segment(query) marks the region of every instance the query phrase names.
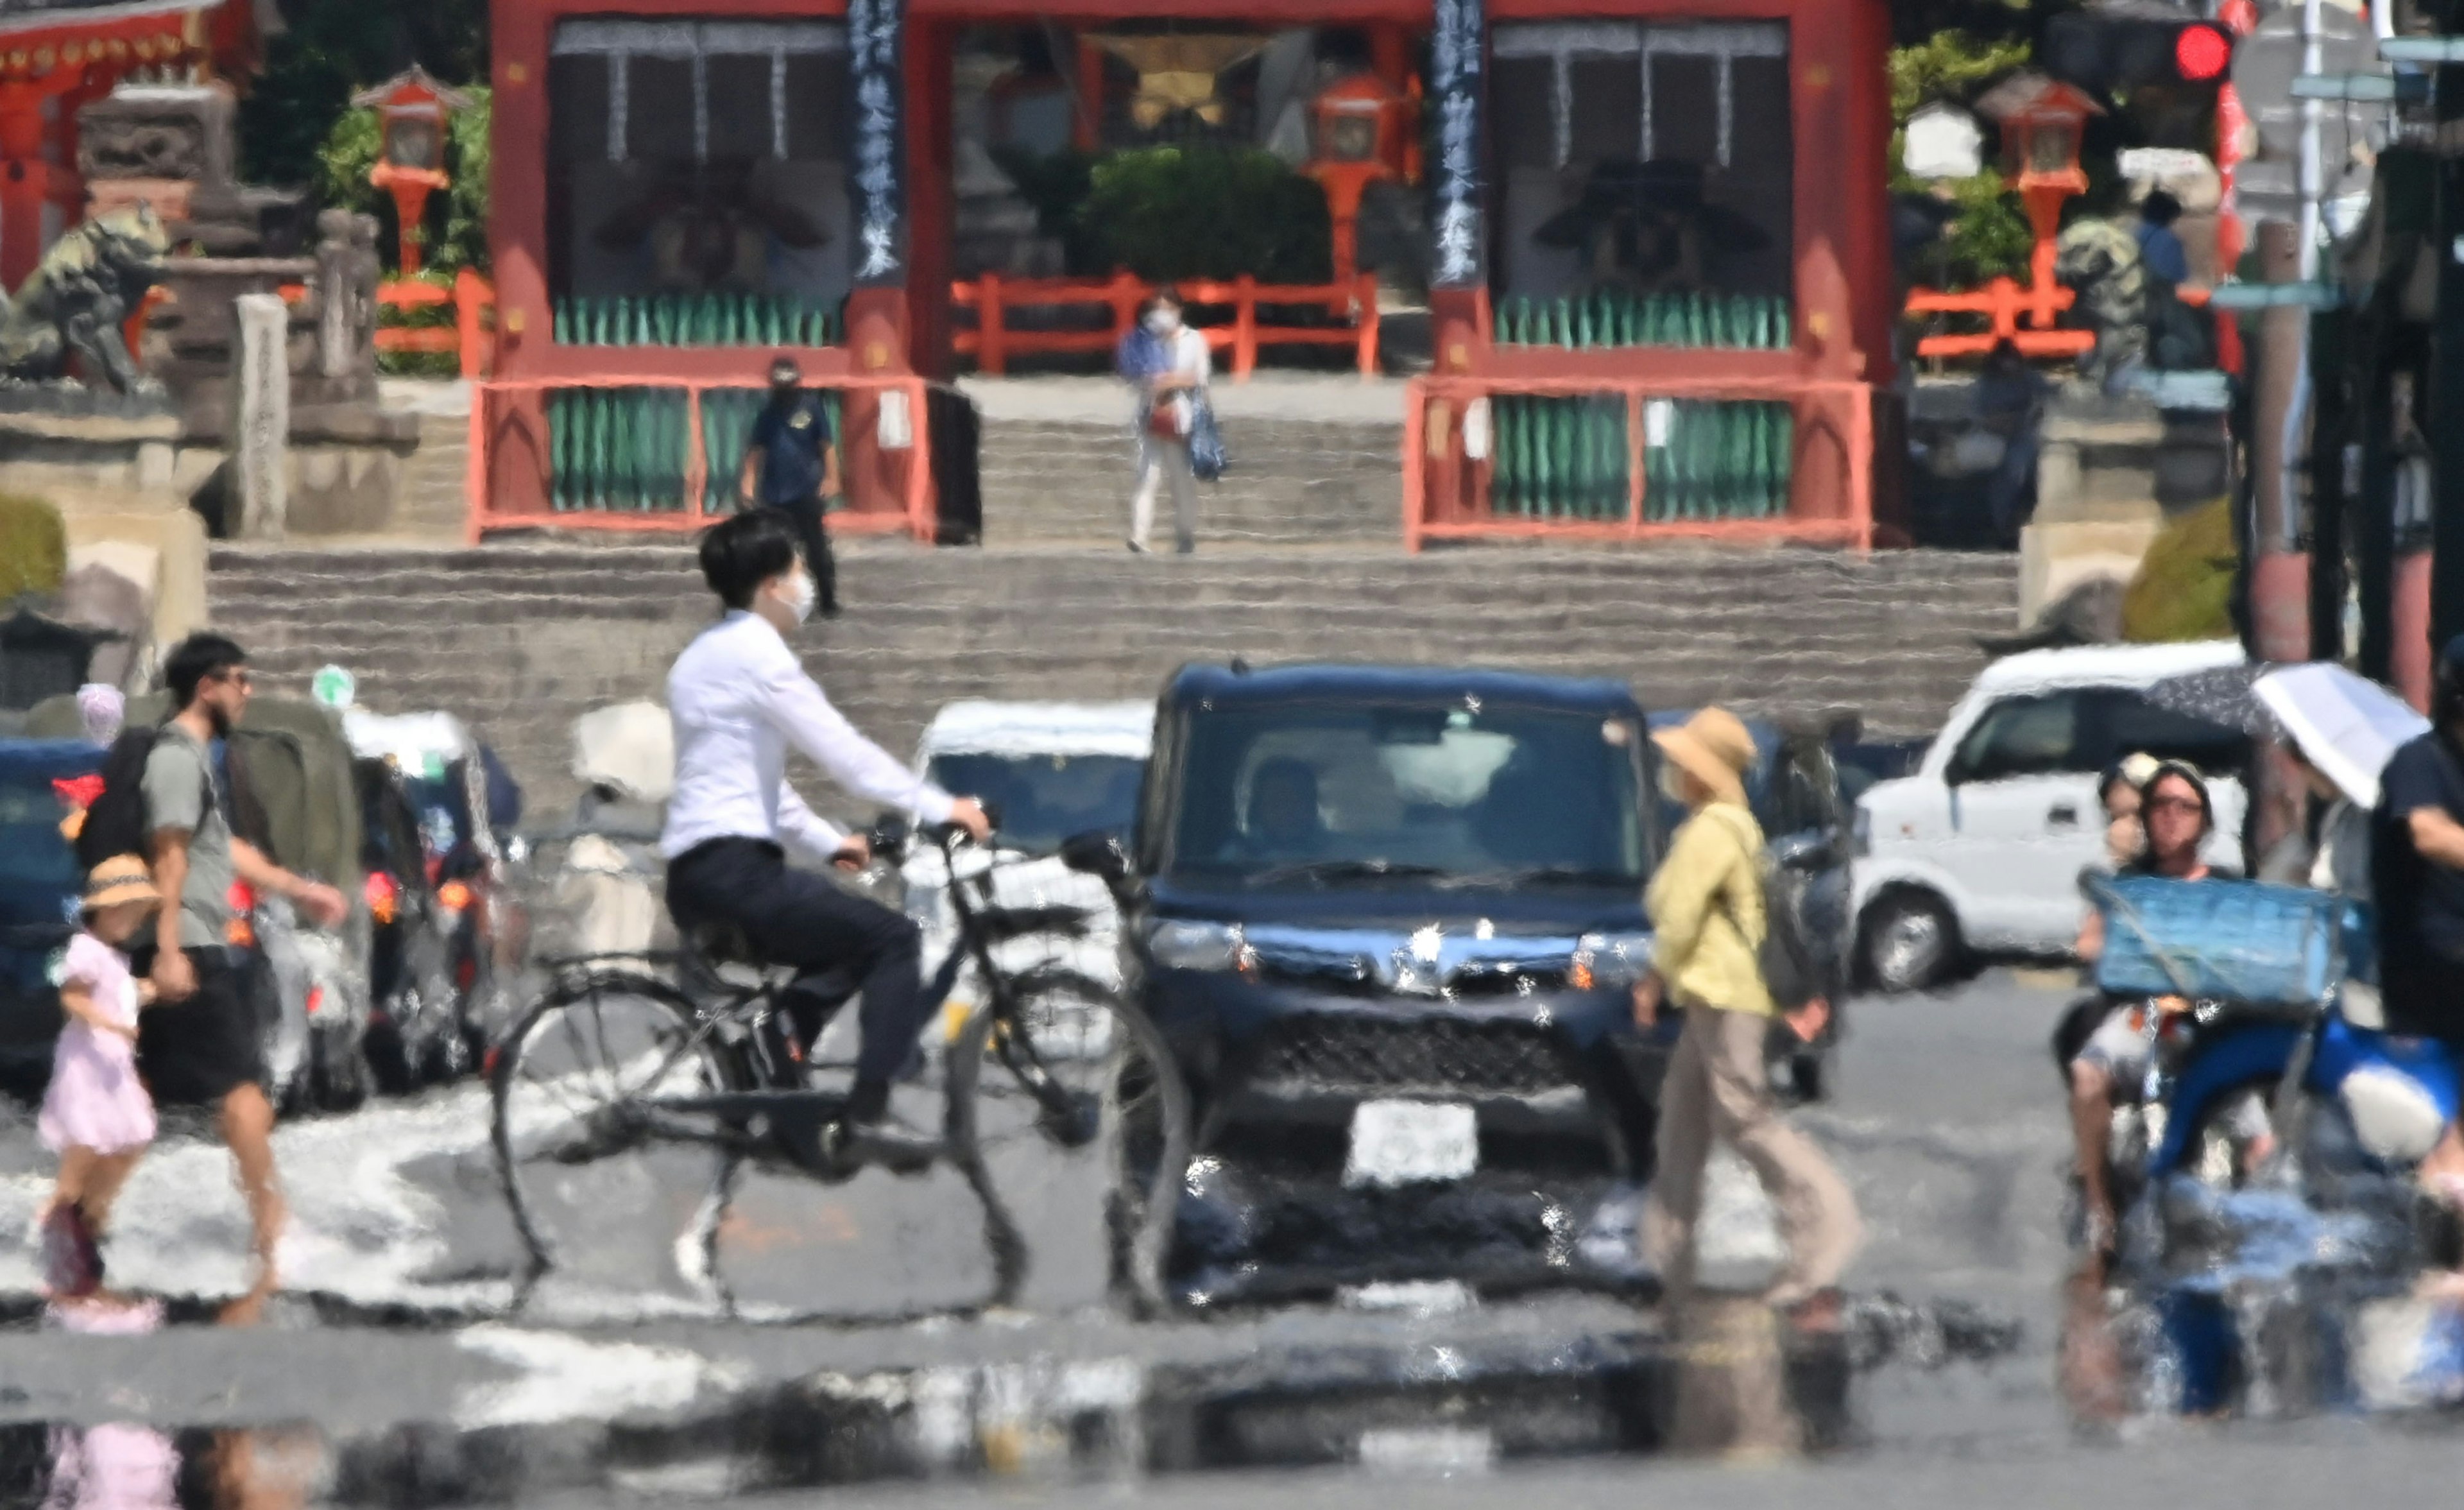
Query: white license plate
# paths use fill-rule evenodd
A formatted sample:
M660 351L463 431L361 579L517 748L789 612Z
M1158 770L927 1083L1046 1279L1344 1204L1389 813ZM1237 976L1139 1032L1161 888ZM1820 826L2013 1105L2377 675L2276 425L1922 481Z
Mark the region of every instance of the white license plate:
M1478 1167L1478 1132L1475 1109L1466 1105L1402 1100L1373 1100L1359 1103L1353 1111L1344 1183L1348 1186L1398 1186L1412 1183L1460 1180Z

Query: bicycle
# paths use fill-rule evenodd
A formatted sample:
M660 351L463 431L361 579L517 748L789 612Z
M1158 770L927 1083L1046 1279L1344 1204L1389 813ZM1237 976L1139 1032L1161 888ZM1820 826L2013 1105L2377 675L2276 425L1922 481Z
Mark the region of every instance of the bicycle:
M707 1299L736 1309L719 1269L719 1239L740 1171L750 1165L833 1183L856 1172L829 1159L821 1133L844 1108L845 1094L809 1084L805 1054L778 999L794 972L749 965L740 942L700 930L674 951L553 961L554 981L490 1057L495 1153L508 1201L530 1260L522 1296L563 1257L588 1251L592 1222L615 1199L677 1213L676 1272ZM1160 1031L1112 988L1049 962L1005 970L996 953L1011 940L1084 936L1090 915L1078 907L1003 907L993 902L996 873L1032 855L995 849L962 876L962 832L943 825L924 833L943 851L957 938L925 988L935 1014L941 1013L964 966L973 965L984 991L942 1059L943 1122L937 1160L957 1168L981 1203L995 1277L989 1305L1012 1303L1027 1270L1024 1241L994 1184L994 1156L1012 1146L1098 1154L1110 1171L1104 1215L1113 1288L1140 1309L1164 1305L1161 1271L1189 1155L1189 1093ZM573 1172L621 1160L637 1161L598 1197L568 1197ZM908 840L903 821L886 820L872 834L876 858L896 864ZM806 984L835 1013L857 990L845 973ZM1007 1074L983 1076L988 1055Z

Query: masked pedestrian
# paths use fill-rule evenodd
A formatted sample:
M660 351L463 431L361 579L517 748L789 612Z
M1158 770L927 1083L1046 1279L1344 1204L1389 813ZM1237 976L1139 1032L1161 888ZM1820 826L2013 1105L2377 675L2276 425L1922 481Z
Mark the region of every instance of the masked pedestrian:
M826 617L839 613L834 560L824 521L828 500L841 495L841 469L834 426L823 393L803 389L801 368L794 359L781 353L770 365L770 398L752 428L739 476L739 497L746 509L759 506L779 509L794 526L818 593L818 611Z
M1816 1145L1781 1121L1771 1095L1764 1051L1775 1017L1804 1040L1819 1036L1830 1006L1819 997L1783 1015L1761 971L1760 952L1766 934L1764 836L1748 806L1744 778L1756 757L1751 734L1732 714L1711 707L1677 728L1656 733L1663 793L1688 810L1645 894L1655 940L1652 968L1633 993L1637 1024L1649 1029L1666 1006L1683 1008L1685 1020L1661 1092L1657 1170L1647 1220L1667 1293L1682 1302L1694 1288L1695 1238L1712 1141L1724 1140L1746 1160L1776 1207L1790 1257L1766 1298L1806 1331L1837 1330L1841 1319L1837 1281L1861 1239L1861 1227L1851 1193Z
M1150 297L1140 308L1138 323L1123 340L1117 361L1122 376L1137 389L1138 479L1133 500L1129 549L1145 555L1158 495L1168 482L1174 499L1177 552L1187 555L1195 549L1197 500L1191 451L1211 376L1211 351L1202 334L1185 323L1177 291L1167 284Z

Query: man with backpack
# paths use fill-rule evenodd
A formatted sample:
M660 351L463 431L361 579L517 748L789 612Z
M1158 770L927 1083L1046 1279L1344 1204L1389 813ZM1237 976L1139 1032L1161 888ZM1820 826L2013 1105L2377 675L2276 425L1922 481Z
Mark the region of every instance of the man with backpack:
M248 992L241 929L231 894L238 881L261 895L285 897L322 926L339 925L349 903L337 888L293 875L231 832L230 796L216 774L212 747L239 720L252 691L243 651L227 637L200 632L174 647L164 666L174 715L160 727L124 730L104 761L103 786L77 838L78 857L134 852L148 855L155 887L165 899L150 944L134 951L133 967L155 983L157 1002L141 1015L138 1055L141 1073L157 1102L214 1106L249 1206L259 1277L251 1300L271 1293L276 1281L275 1248L285 1215L271 1146L273 1109L266 1094L257 1019Z
M1751 733L1731 713L1710 707L1679 727L1656 733L1662 792L1688 810L1645 894L1655 940L1651 972L1635 988L1636 1021L1648 1030L1665 1004L1683 1007L1686 1018L1661 1090L1657 1171L1648 1217L1650 1245L1670 1298L1682 1301L1693 1288L1695 1232L1712 1140L1722 1137L1749 1164L1776 1208L1791 1258L1766 1298L1805 1331L1836 1331L1841 1322L1837 1281L1861 1236L1853 1196L1817 1146L1780 1121L1770 1093L1764 1048L1775 1016L1806 1042L1819 1036L1830 1012L1800 949L1770 947L1793 936L1774 925L1766 902L1765 839L1747 804L1744 777L1756 758Z

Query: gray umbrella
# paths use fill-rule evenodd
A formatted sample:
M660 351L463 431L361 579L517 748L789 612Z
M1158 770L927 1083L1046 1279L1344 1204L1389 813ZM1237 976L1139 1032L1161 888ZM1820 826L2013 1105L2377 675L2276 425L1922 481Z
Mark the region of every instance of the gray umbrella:
M2189 673L2158 680L2146 689L2145 698L2156 706L2174 713L2242 731L2255 737L2271 738L2278 733L2277 724L2252 690L2256 679L2273 668L2263 662L2247 662Z

